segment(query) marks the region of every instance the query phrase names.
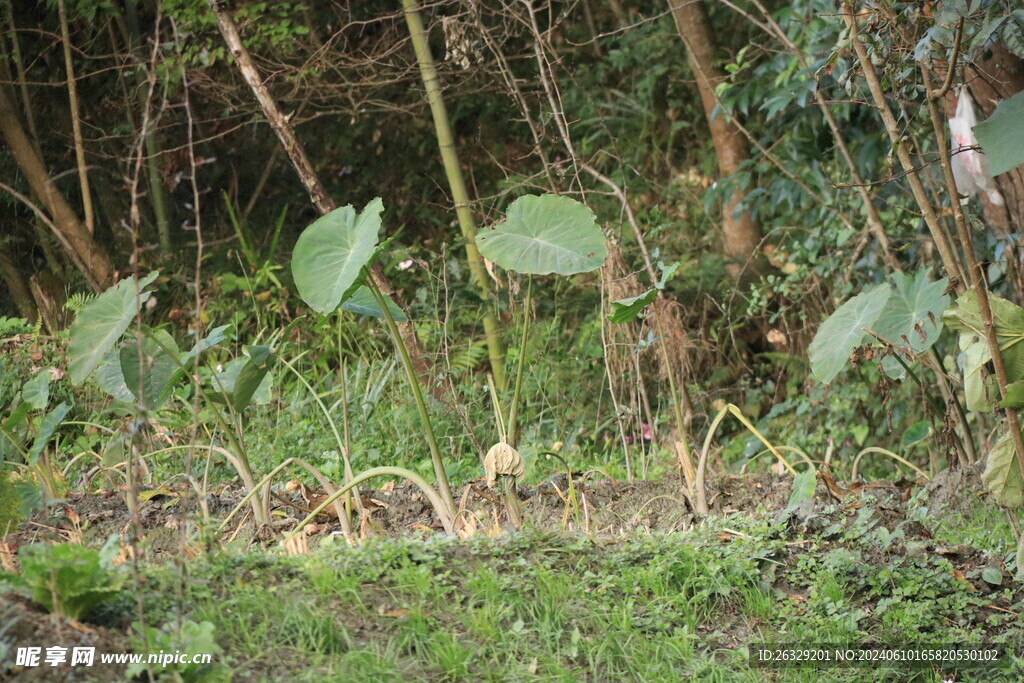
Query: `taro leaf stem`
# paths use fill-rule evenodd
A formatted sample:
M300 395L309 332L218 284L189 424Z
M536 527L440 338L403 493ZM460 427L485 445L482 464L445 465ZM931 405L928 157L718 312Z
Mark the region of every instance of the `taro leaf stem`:
M421 387L407 348L404 343L396 322L388 306L384 296L371 278L367 278L366 282L374 296L381 311L401 361L416 404L426 440L430 451L439 493L449 515L453 515L455 508L454 500L441 457L439 448L426 405ZM346 490L366 477L359 475L347 484L342 490Z

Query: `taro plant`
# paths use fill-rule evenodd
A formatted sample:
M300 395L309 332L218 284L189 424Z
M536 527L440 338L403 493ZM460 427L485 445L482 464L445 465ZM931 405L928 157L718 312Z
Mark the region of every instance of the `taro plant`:
M955 446L966 462L974 461L974 445L962 405L946 382L942 359L935 347L943 327L942 317L950 302L947 279L932 280L926 269L912 273L894 273L889 281L874 285L843 304L821 325L808 349L812 375L825 384L830 384L849 363L876 362L885 381L912 381L919 385L931 422L938 425L944 421L947 400L951 405L961 432L950 432ZM904 434L904 443L916 442L929 423L914 423ZM858 454L857 459L869 452L886 453L882 450L872 447Z
M952 432L954 448L969 463L974 462L974 446L966 411L980 417L1003 411L1013 415L1024 409L1024 308L986 291L984 301L975 289L967 290L951 306L945 279L932 282L925 271L914 274L894 273L890 282L874 286L844 303L822 324L808 350L813 376L826 383L832 382L850 359L858 361L880 357L882 372L897 380L905 375L920 384L923 396L940 422L946 410L920 372L923 365L932 368L940 395L951 405L962 432ZM1024 463L1017 454L1012 433L1005 433L992 446L986 455L982 480L998 504L1009 510L1024 509ZM963 377L962 401L953 388L945 384L941 357L933 347L945 327L957 333L958 361ZM994 361L988 332L997 340L1006 381L1002 388L989 368ZM879 452L911 465L897 456L881 449L866 449L856 456L855 464L867 452ZM1019 562L1024 563L1024 539L1018 547Z
M126 278L90 301L80 309L71 327L68 351L70 380L77 386L93 376L101 387L116 399L134 404L141 415L153 413L163 405L176 387L187 379L206 400L230 450L215 446L210 448L224 456L236 470L248 490L255 489L255 477L244 446L241 413L256 399L269 390L271 366L275 353L269 345L243 346L243 355L228 363L218 372L202 365L206 352L226 341L229 326L216 327L187 351L181 350L173 337L164 330L151 328L141 322L143 307L152 295L150 289L159 274L154 272L143 278ZM252 505L259 524L269 524L269 513L265 502ZM189 448L181 445L159 451L164 452Z
M453 532L458 514L420 382L396 323L406 315L367 278L368 269L387 244L378 243L383 205L378 197L358 212L351 206L342 207L313 222L300 237L293 252L292 271L300 295L314 310L327 315L339 307L383 320L388 329L414 399L436 478L436 489L407 468L376 467L349 478L342 487L327 497L292 533L296 533L331 503L365 480L380 476L400 476L419 486L433 506L447 532ZM550 195L520 197L510 205L504 222L476 236L479 253L500 267L528 275L526 302L520 335L524 347L529 333L533 275L555 274L570 275L599 269L608 254L605 239L590 209L571 199ZM491 450L488 479L522 476L522 460L502 428L501 448ZM521 352L509 412L509 432L514 435L526 359Z

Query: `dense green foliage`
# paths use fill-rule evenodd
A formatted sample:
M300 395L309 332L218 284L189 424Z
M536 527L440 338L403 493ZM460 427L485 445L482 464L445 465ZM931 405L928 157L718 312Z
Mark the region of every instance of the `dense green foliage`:
M641 3L637 1L368 3L47 0L3 3L0 42L0 210L0 527L7 586L53 613L102 621L147 649L203 648L225 659L175 670L178 680L227 679L233 670L284 678L273 653L296 652L308 679L358 670L366 680L403 676L450 679L547 677L758 679L744 649L763 637L855 642L864 638L1001 642L1019 637L1024 551L1018 511L1024 507L1024 257L1024 12L1012 0L845 3L823 0ZM585 482L598 474L613 485L671 484L647 503L670 500L691 534L606 539L647 527L633 509L599 531L591 517L619 510L587 496ZM784 488L776 510L728 519L731 476L753 475ZM978 499L951 529L928 510L922 486L960 475ZM521 528L545 490L564 504L558 536L533 528L495 540L472 538ZM900 487L903 521L878 525L868 480ZM952 564L943 542L984 548L984 564ZM174 532L173 567L151 561L156 536ZM454 539L378 541L386 531L440 531ZM128 615L127 577L146 589ZM100 518L97 500L114 500L119 512ZM374 499L395 486L407 501ZM241 578L276 572L279 584Z

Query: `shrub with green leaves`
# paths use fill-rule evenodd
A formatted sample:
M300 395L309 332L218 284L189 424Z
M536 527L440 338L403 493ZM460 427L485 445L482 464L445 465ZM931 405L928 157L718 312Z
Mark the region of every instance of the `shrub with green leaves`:
M0 584L25 595L50 612L74 619L81 619L93 608L114 598L120 590L125 576L112 564L119 547L113 536L99 551L72 543L49 544L37 543L22 548L19 555L22 571L20 575L3 574L0 578Z
M139 634L138 649L153 653L181 653L190 657L205 654L212 655L210 663L172 663L168 665L150 666L144 663L133 663L126 668L125 675L133 679L148 672L158 680L170 680L194 683L209 681L231 681L230 669L214 660L223 655L223 650L216 642L214 624L207 621L197 622L186 620L179 624L173 623L158 628L137 623L133 626Z

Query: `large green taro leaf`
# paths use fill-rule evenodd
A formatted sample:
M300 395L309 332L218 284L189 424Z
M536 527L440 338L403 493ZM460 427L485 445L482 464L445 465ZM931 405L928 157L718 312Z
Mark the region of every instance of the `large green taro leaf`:
M179 374L180 352L174 339L165 330L151 330L147 336L143 337L140 345L136 339L132 339L122 346L119 353L119 362L124 384L127 389L138 402L150 410L155 410L166 399L174 380Z
M894 289L874 328L881 337L895 345L899 354L911 362L934 345L942 331L941 316L949 305L950 299L945 293L948 283L946 278L935 281L930 280L928 271L920 270L913 274L895 273L892 277ZM894 357L886 356L881 363L889 377L902 378L905 373L903 366ZM908 347L911 357L907 358Z
M555 273L566 275L591 271L601 267L607 255L606 240L590 208L570 198L548 194L539 196L522 196L509 205L505 221L491 230L481 231L476 238L476 243L483 256L505 269L528 274L544 274Z
M80 309L70 329L70 339L68 348L69 372L73 384L80 385L99 364L110 349L115 345L137 314L141 305L149 299L150 293L143 290L156 279L158 273L154 272L137 282L134 276L123 280Z
M376 197L359 213L350 205L335 210L312 223L299 237L292 256L292 272L300 296L311 307L321 313L328 313L336 309L361 280L365 268L374 255L381 224L382 200Z
M896 273L892 276L894 288L873 329L884 339L900 346L908 346L917 354L927 351L936 341L941 331L941 316L949 305L949 297L944 293L949 281L945 278L931 282L927 271L921 270L914 274Z
M808 353L813 375L823 383L830 383L843 368L853 350L867 341L869 337L863 328L872 328L881 315L891 294L891 286L882 283L852 298L841 306L821 324L815 337L808 348Z

